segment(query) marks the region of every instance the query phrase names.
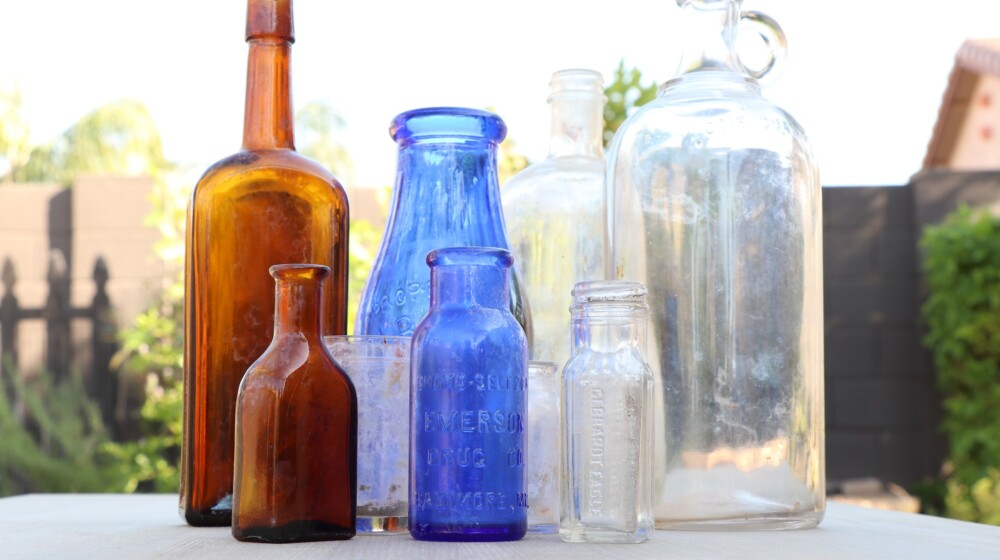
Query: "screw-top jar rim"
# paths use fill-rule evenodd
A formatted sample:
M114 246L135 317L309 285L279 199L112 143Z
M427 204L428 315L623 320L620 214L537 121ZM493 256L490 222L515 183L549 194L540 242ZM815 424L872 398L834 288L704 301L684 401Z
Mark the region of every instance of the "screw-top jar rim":
M618 280L600 280L596 281L580 282L575 285L572 291L574 306L593 303L617 303L645 305L645 297L648 291L643 283L634 281Z
M498 144L506 137L507 127L503 120L492 112L474 109L454 107L432 107L412 110L396 115L390 126L390 136L398 143L419 140L438 139L442 140L455 139L475 139Z

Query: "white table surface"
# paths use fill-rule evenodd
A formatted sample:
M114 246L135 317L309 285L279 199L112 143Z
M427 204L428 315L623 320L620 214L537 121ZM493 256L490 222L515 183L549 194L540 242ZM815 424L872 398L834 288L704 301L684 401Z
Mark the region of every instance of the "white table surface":
M779 532L693 532L657 531L646 543L631 545L564 544L556 535L530 535L521 541L504 543L433 543L413 541L408 535L374 537L361 535L347 541L275 545L237 542L226 528L195 528L186 526L177 514L177 495L109 495L35 494L0 499L0 559L39 558L168 558L251 559L262 558L343 558L464 560L519 559L653 559L676 560L693 559L744 560L869 559L1000 560L1000 528L920 515L866 509L830 502L825 518L817 529Z

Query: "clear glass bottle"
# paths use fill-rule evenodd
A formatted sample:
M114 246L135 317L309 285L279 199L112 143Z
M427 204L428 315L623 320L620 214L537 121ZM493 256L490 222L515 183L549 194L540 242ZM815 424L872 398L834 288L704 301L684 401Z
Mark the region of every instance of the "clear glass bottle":
M648 308L644 302L646 290L640 283L625 281L595 281L577 284L573 290L574 303L572 308L573 353L563 370L562 475L560 537L568 542L636 543L644 541L652 530L652 406L653 376L645 357L646 327Z
M570 355L570 342L565 314L572 302L570 293L576 282L605 279L607 256L606 252L603 131L603 110L606 101L601 74L590 70L572 69L555 72L550 82L551 134L548 158L521 171L505 185L501 193L508 234L520 280L530 302L533 332L532 359L564 364Z
M274 314L273 280L267 272L271 265L286 263L316 263L330 267L334 273L325 285L323 312L325 335L346 333L347 289L348 203L345 192L329 171L295 152L292 105L290 98L290 52L294 40L291 0L248 0L246 37L249 51L243 145L241 151L212 165L195 186L188 212L186 255L184 394L184 423L181 468L180 510L187 523L198 526L228 526L231 522L233 476L234 414L238 388L244 373L271 343Z
M460 247L433 250L426 259L431 268L430 310L414 331L411 361L409 530L417 540L448 541L506 541L522 539L527 529L527 499L524 462L527 395L527 349L525 335L509 309L509 277L512 260L510 252L498 248Z
M269 268L275 280L276 313L273 340L262 356L248 369L241 382L235 408L234 495L231 532L237 540L276 543L351 539L355 534L358 405L354 384L328 351L322 337L322 283L331 272L327 266L286 264Z
M677 0L683 11L683 27L689 31L680 75L662 85L657 98L639 109L618 131L608 152L613 277L643 281L649 288L651 361L656 381L654 509L658 527L693 529L772 529L813 527L821 520L825 505L823 378L823 298L821 192L816 164L802 127L784 111L761 96L758 80L773 64L785 41L774 21L758 13L740 14L740 0ZM761 71L748 70L733 49L738 24L750 26L775 47L775 55Z
M355 328L357 335L411 336L415 327L428 311L430 298L430 273L424 261L431 250L446 247L470 246L509 248L500 199L497 171L497 147L506 135L506 126L500 117L487 111L450 107L413 109L394 118L389 132L398 145L398 162L392 202L384 236L360 302ZM510 308L531 342L531 316L516 273L511 269Z

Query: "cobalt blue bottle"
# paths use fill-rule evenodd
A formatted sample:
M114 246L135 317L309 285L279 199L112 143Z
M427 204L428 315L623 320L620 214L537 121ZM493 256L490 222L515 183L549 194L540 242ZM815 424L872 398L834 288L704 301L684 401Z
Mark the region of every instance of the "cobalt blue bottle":
M383 239L361 299L354 334L412 336L415 327L428 311L430 274L424 261L429 251L442 247L471 246L509 248L500 199L497 171L497 146L506 136L506 126L499 116L486 111L449 107L412 110L398 115L391 124L390 133L398 145L397 170L391 206ZM530 338L530 315L517 279L511 269L512 287L509 307Z
M414 331L411 354L411 397L409 530L415 539L437 541L506 541L522 539L527 529L527 503L524 462L527 391L527 348L525 334L509 309L509 273L513 260L509 252L500 248L458 247L434 250L425 258L431 269L430 310Z

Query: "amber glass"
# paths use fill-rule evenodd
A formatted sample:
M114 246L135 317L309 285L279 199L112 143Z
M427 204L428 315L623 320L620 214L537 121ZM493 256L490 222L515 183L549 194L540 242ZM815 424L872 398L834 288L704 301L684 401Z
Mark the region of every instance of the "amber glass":
M328 266L335 272L326 283L322 313L325 335L346 334L348 203L344 191L328 170L294 152L293 116L289 92L289 61L292 38L290 1L284 0L249 0L247 35L249 55L243 150L209 168L196 186L189 209L186 278L184 434L180 507L189 524L224 526L231 523L234 415L237 390L244 372L261 355L271 340L274 312L273 285L267 268L278 263L316 263Z
M357 399L354 385L329 352L321 337L321 287L330 270L323 265L274 265L270 270L276 283L274 339L261 357L249 368L240 385L236 407L235 465L232 524L233 536L243 541L288 542L349 539L355 535L357 422Z

